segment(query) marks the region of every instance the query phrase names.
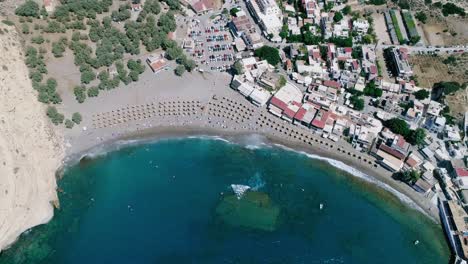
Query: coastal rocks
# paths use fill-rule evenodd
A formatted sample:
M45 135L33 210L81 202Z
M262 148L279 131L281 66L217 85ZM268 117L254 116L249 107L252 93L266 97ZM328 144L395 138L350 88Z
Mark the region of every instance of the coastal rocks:
M256 229L266 231L274 231L278 225L278 218L280 214L280 209L278 206L274 205L270 198L266 193L255 191L246 191L240 200L237 195L233 195L225 196L217 207L216 212L217 216L221 218L227 225Z

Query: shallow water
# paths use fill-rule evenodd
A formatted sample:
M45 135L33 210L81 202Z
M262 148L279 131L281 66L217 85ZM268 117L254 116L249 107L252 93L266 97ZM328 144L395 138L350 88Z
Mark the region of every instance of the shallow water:
M328 164L291 151L272 147L250 148L211 139L190 138L165 140L122 149L69 168L59 183L61 208L49 224L41 226L22 236L19 242L0 256L0 263L271 263L448 263L450 254L441 228L415 210L403 205L397 198L388 192L336 169ZM228 222L216 210L226 197L232 195L231 184L250 184L272 207L280 209L273 230L258 228L253 224L236 224L235 214L231 214ZM255 221L255 215L260 219L269 219L259 210L249 208L249 221ZM417 238L419 245L412 245ZM325 206L320 210L321 202Z

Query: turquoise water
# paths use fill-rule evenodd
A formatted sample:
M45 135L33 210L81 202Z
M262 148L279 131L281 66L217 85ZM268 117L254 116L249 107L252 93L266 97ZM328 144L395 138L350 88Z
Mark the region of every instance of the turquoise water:
M0 256L0 263L230 263L449 263L449 251L441 228L414 210L402 205L397 198L385 191L336 169L323 162L311 159L301 154L271 147L252 149L214 139L187 138L164 140L148 144L127 147L68 168L59 184L61 208L50 223L36 228L21 237L20 241ZM253 199L252 201L232 199L231 184L249 184L254 190L242 199ZM420 245L412 245L417 238Z

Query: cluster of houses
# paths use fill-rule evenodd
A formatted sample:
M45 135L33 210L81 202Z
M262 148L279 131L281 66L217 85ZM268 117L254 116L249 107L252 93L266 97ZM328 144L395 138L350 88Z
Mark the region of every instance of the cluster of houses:
M296 42L279 51L284 72L274 68L265 61L258 60L247 53L240 61L244 69L242 74L234 76L231 87L239 92L257 106L265 106L270 113L286 121L308 129L312 132L334 141L347 140L355 149L372 154L381 166L392 172L409 171L418 171L421 176L412 187L422 193L429 193L437 182L433 175L439 163L462 158L468 151L461 140L458 126L449 125L442 113L445 106L429 98L419 100L412 94L423 88L418 87L412 79L413 72L408 61L408 49L400 47L392 48L390 52L392 63L396 73L396 82L387 81L380 77L375 45L361 45L358 50L351 47L341 47L332 43L317 45L305 45ZM357 19L351 23L345 19L337 23L330 23L329 17L320 12L320 5L312 0L304 0L303 4L308 16L301 21L290 18L286 19L290 33L295 34L305 20L320 24L323 34L330 33L330 37L341 36L348 36L350 29L362 36L367 33L370 25L366 19ZM423 128L429 131L423 146L413 146L407 142L403 136L391 132L382 122L395 117L401 118L406 121L411 129ZM363 92L370 81L383 93L374 112L362 112L355 110L350 100L350 90ZM234 28L239 32L251 34L250 25L242 29L241 17L248 15L242 13L233 19ZM287 75L290 80L280 87L276 84L280 74ZM464 175L467 170L465 165L463 169L451 170ZM402 103L409 106L403 111ZM458 178L466 176L453 176Z

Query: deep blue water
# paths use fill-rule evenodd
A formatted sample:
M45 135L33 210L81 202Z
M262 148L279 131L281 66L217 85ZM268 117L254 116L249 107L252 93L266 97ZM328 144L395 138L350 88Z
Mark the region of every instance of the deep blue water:
M34 229L0 257L0 263L234 263L448 263L449 251L441 228L414 210L402 205L397 198L385 191L336 169L327 164L294 152L269 147L253 149L212 139L191 138L163 140L148 144L127 147L68 168L59 184L61 208L50 223ZM280 208L277 227L274 231L265 231L247 227L232 226L222 221L215 210L225 197L232 195L231 184L245 184L256 185L260 193L268 195L272 204ZM323 210L318 209L320 202L324 204ZM417 238L420 245L412 245Z

